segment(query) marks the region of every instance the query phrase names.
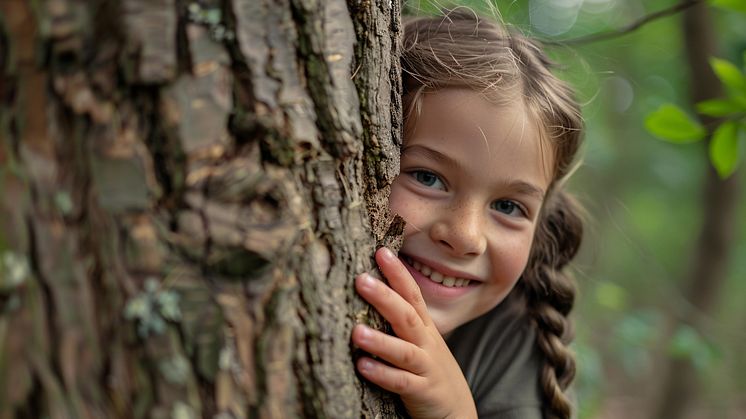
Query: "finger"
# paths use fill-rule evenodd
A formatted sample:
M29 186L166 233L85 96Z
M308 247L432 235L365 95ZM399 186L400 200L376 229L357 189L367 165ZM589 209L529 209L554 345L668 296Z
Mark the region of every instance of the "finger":
M361 357L357 362L358 371L367 379L377 385L387 390L398 394L404 396L415 394L421 391L425 385L425 378L419 376L395 367L390 366L368 357Z
M425 332L425 324L415 309L401 296L386 284L372 277L368 274L364 273L357 277L355 283L358 293L376 309L391 325L394 331L400 338L418 345L422 344L425 340L427 336Z
M377 250L375 256L381 270L384 275L388 280L391 287L409 303L427 324L430 320L429 313L419 287L399 258L388 248L382 247Z
M360 324L355 326L352 333L352 340L355 345L368 352L381 358L394 366L417 375L423 375L425 371L426 357L426 353L421 348L406 341L379 331L373 329L364 325Z

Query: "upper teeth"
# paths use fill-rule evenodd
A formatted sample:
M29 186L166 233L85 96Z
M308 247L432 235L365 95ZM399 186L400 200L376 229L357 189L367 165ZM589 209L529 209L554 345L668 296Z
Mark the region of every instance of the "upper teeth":
M432 270L432 268L417 261L409 259L408 262L417 270L425 276L436 282L448 287L463 287L468 286L471 280L462 278L458 278L444 275L439 272Z

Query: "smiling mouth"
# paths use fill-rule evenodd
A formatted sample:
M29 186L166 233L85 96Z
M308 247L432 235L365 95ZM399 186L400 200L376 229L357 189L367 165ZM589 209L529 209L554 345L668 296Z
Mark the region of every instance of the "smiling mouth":
M405 255L401 255L402 258L416 270L420 272L422 275L439 284L450 288L465 287L474 281L467 279L444 275L428 266L421 263Z

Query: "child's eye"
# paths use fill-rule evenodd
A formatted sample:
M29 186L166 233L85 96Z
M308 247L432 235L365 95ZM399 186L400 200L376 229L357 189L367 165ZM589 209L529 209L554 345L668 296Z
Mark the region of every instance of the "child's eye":
M431 172L424 170L415 170L410 173L418 183L428 187L438 189L445 190L445 186L439 176Z
M513 201L507 200L497 200L492 202L491 207L492 209L505 214L508 215L517 217L521 216L525 216L525 211L518 204Z

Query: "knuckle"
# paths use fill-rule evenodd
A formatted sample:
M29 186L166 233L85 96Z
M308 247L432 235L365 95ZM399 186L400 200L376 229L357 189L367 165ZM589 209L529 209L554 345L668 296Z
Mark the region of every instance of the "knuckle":
M424 306L425 304L424 299L418 287L410 291L410 300L413 306Z
M401 354L401 364L408 366L415 364L416 361L418 357L417 355L418 355L414 348L409 347L409 348L404 349Z
M410 387L410 381L407 375L398 375L393 379L392 386L393 391L399 394L407 393Z
M403 320L404 320L406 326L412 328L418 327L420 322L420 320L419 315L411 308L405 312Z

